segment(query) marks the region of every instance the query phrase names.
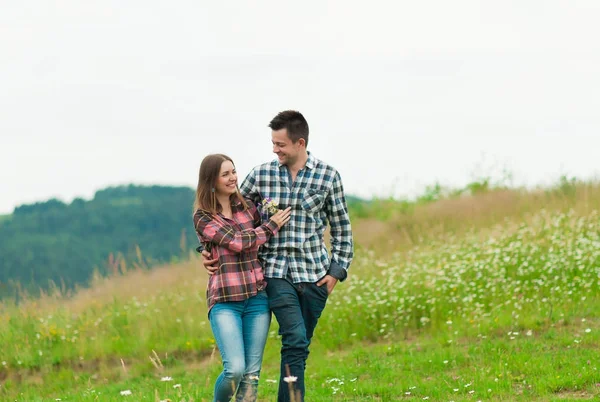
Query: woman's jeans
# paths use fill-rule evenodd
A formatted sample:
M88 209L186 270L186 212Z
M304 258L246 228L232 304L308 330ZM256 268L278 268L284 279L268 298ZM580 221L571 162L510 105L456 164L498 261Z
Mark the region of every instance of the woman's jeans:
M256 401L257 389L264 349L268 334L271 318L266 291L260 291L257 295L240 302L232 302L216 303L209 312L209 319L213 333L222 358L223 370L215 382L214 402L229 402L234 395L236 395L236 401Z

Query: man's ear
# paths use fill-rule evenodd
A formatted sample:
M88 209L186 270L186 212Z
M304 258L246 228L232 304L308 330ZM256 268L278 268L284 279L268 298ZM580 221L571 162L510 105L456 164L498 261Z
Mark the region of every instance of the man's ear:
M305 148L306 148L306 142L303 138L299 138L298 140L298 144Z

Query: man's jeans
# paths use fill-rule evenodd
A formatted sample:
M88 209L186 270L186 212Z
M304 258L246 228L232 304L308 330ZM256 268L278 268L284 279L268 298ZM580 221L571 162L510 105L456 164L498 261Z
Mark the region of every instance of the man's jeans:
M264 349L268 334L271 317L266 293L262 291L255 296L240 302L232 302L216 303L212 308L209 314L209 319L214 336L221 355L224 369L215 383L214 402L229 402L235 393L237 401L256 401L257 389Z
M278 402L287 402L292 400L290 396L290 387L294 391L294 402L300 402L304 400L305 389L304 374L309 351L309 345L319 318L326 304L328 294L326 285L318 286L314 283L300 283L294 284L286 279L267 278L267 291L270 306L279 324L279 333L282 337L280 378L278 396ZM284 381L284 377L296 377L296 381L288 382Z

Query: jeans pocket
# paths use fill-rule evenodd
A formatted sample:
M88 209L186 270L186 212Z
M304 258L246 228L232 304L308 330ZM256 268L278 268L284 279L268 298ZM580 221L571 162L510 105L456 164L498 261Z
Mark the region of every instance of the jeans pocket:
M313 287L316 288L315 291L316 293L320 295L326 299L328 298L329 294L327 286L327 284L323 284L320 286L319 286L315 283L313 283Z

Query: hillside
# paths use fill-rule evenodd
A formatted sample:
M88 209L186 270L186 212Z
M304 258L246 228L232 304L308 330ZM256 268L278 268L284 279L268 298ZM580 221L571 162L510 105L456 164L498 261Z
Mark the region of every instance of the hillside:
M33 292L39 287L47 289L51 281L58 286L68 289L88 283L95 268L102 275L117 269L121 259L144 266L173 261L183 255L197 243L191 222L192 189L184 187L138 186L131 185L104 189L97 192L92 200L75 199L70 205L54 199L48 201L17 207L12 215L0 221L0 254L2 258L0 266L0 282L4 285L0 291L5 295L14 293L14 283Z
M46 290L57 285L65 292L79 286L87 286L95 271L101 275L111 274L121 271L128 265L150 268L158 264L177 261L182 257L187 258L188 252L198 245L191 221L191 211L194 194L192 188L182 187L128 185L102 189L90 200L76 199L69 205L55 199L17 207L13 214L0 216L0 297L16 297L18 288L36 295L40 289ZM364 202L360 198L349 196L347 201L352 205Z
M571 188L528 192L506 190L416 205L408 211L403 204L386 200L367 205L363 218L353 218L358 250L347 281L337 286L319 323L308 364L310 376L308 390L313 401L436 400L549 401L587 399L597 396L600 379L596 350L600 339L600 186L580 183ZM116 276L95 279L91 287L66 297L57 290L40 298L0 304L0 338L3 342L0 395L8 400L123 400L122 392L131 393L132 400L209 401L212 385L221 367L207 319L204 292L207 277L196 254L191 253L185 260L148 270L134 267ZM279 342L276 324L273 320L260 385L261 402L275 400Z

